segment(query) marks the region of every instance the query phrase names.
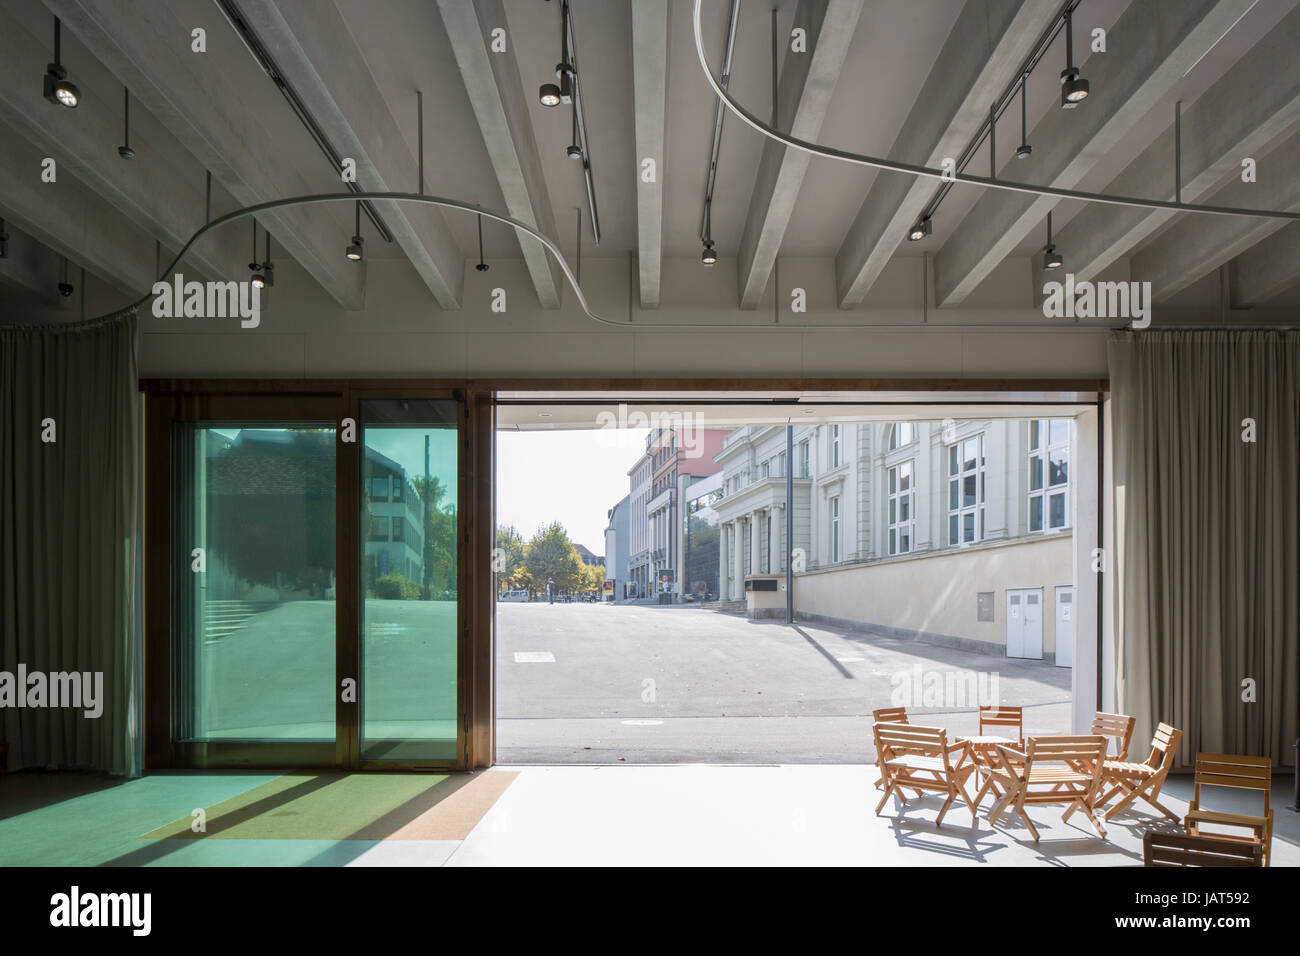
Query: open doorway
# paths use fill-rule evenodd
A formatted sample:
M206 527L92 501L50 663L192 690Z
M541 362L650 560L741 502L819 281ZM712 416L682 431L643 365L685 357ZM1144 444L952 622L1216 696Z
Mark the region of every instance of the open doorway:
M842 396L750 396L718 402L529 393L501 399L496 440L497 593L495 639L496 758L499 763L857 763L872 760L872 711L896 705L955 734L976 734L979 704L1022 706L1025 734L1069 733L1095 704L1096 654L1078 654L1080 638L1095 645L1096 613L1079 620L1079 565L1096 540L1096 432L1077 427L1076 418L1096 408L1078 400L926 402L916 395L864 401Z

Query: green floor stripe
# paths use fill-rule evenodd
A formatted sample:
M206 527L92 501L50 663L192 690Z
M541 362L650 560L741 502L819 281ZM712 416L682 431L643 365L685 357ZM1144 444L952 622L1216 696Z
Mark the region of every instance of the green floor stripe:
M148 839L253 839L312 840L382 839L437 803L446 775L416 774L363 774L345 775L297 773L284 775L206 809L206 832L194 832L192 814L141 836Z

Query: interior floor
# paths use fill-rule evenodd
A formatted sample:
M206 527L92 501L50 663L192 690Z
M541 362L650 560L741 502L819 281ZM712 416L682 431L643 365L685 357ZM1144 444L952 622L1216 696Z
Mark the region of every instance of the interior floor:
M986 799L973 828L968 810L955 804L939 829L933 823L942 800L934 795L910 800L901 813L893 802L875 816L877 768L863 765L746 767L699 765L691 766L495 768L475 774L162 774L121 782L91 775L23 773L0 779L0 865L153 866L254 865L278 866L469 865L741 865L1016 866L1046 863L1062 867L1141 866L1143 831L1176 827L1144 809L1127 809L1107 823L1108 839L1103 842L1078 814L1062 824L1057 806L1028 808L1042 838L1036 844L1013 811L990 827ZM1292 810L1291 780L1278 775L1274 783L1273 866L1300 866L1300 815ZM1186 812L1191 776L1170 777L1161 798L1176 815ZM193 831L196 809L205 808L206 833Z

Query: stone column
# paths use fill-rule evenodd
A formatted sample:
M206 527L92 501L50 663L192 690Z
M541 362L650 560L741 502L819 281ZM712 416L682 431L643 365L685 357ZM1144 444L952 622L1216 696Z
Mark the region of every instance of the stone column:
M735 564L734 571L734 582L731 596L731 600L744 600L744 557L743 518L738 517L734 523L733 540L733 552Z
M782 553L780 543L784 535L784 505L778 504L770 513L772 521L769 554L769 571L773 574L779 574L783 570Z
M750 550L751 573L756 574L761 572L761 563L760 559L761 549L760 512L754 510L749 517L751 531Z
M727 538L727 524L719 524L719 575L717 593L719 600L725 600L727 591L728 563Z

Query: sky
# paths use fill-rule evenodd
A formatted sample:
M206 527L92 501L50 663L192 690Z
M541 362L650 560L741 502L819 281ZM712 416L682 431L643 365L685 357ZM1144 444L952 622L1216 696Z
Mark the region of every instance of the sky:
M604 554L604 531L608 523L608 510L630 491L628 471L644 451L648 429L592 429L563 431L497 432L497 523L503 526L514 525L526 541L541 525L557 520L566 528L573 543L583 545L599 556Z

